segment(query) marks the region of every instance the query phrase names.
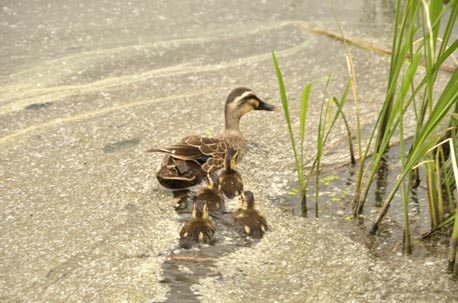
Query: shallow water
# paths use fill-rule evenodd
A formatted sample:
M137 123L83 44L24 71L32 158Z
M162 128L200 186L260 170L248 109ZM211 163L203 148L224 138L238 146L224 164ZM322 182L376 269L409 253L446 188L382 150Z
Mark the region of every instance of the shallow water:
M266 238L252 246L239 245L229 228L215 246L193 251L177 250L179 230L187 214L177 214L173 207L177 200L157 184L155 174L163 156L144 153L148 148L166 145L190 134L218 133L224 124L223 105L228 93L237 86L246 86L255 90L262 99L279 106L278 86L271 60L271 50L275 49L287 85L294 125L298 125L299 101L304 84L332 73L329 93L340 95L348 77L344 46L341 42L309 31L307 27L339 32L327 1L206 1L118 1L4 1L0 8L0 178L1 221L0 250L0 300L7 302L142 302L175 300L181 291L192 300L219 302L252 300L281 301L304 297L315 290L329 298L361 299L364 288L355 293L347 282L353 276L373 283L369 298L384 296L387 289L412 302L412 292L421 293L427 283L422 277L435 277L438 282L433 290L439 299L450 298L447 292L457 287L440 273L440 259L416 264L414 272L395 262L376 264L376 275L388 274L391 278L380 280L366 269L372 258L341 234L338 224L315 225L314 221L292 216L273 206L274 200L289 190L295 177L286 126L282 114L252 113L243 118L241 127L251 148L240 168L246 186L255 193L259 207L273 227ZM349 37L389 49L395 0L335 2L335 12ZM384 96L388 58L351 46L357 73L363 125L372 125ZM210 264L198 263L195 267L196 279L186 280L191 262L169 259L174 256L197 257L202 253L219 258ZM338 144L346 130L337 128L333 137L334 155L323 160L329 165L346 156L346 149ZM320 103L311 101L307 130L315 134ZM334 239L339 239L338 251L341 264L326 268L334 256L329 253ZM306 163L312 159L315 142L312 135L306 143ZM311 94L313 100L321 100L321 87ZM308 279L314 269L320 270L318 279ZM291 280L277 279L284 271L291 275ZM350 117L355 111L349 106L344 109ZM411 288L404 287L404 281L415 282ZM257 291L243 293L251 287Z
M365 206L361 215L355 218L352 214L352 197L355 179L355 168L348 165L344 165L337 168L325 167L320 175L318 200L319 218L331 224L335 224L344 234L366 246L374 255L388 260L394 256L399 256L403 254L403 248L402 241L403 237L404 213L401 194L397 193L389 210L378 230L376 235L370 235L369 232L376 217L392 188L395 177L400 174L400 160L398 146L393 146L385 156L385 162L379 170L370 191ZM411 192L409 206L409 219L412 241L412 258L436 257L446 261L450 238L447 232L435 232L432 237L422 238L427 233L431 230L429 219L428 198L424 184ZM271 198L277 206L296 215L302 216L302 206L297 190L297 184L293 184L287 194ZM313 178L307 193L308 216L315 217L315 178Z
M368 235L371 225L383 203L386 196L392 188L394 177L400 173L398 146L393 146L385 156L386 161L380 170L370 192L369 201L366 205L362 214L355 219L352 215L351 192L354 187L354 168L349 165L341 165L337 168L326 167L322 170L319 183L320 187L318 202L320 223L329 224L351 239L364 245L372 255L388 262L403 255L402 239L403 235L403 206L399 203L393 203L376 235ZM220 274L215 266L215 261L244 247L251 247L254 243L241 238L231 229L230 218L226 217L226 224L217 221L218 233L218 239L214 245L190 250L176 249L168 256L168 260L162 266L165 278L161 282L169 286L167 302L199 302L199 295L193 291L193 285L198 284L200 279L211 278L218 279ZM449 235L437 232L430 238L422 240L422 235L430 230L426 190L421 186L411 194L410 225L412 233L412 258L420 260L430 257L446 260L449 243ZM297 184L292 184L285 195L270 197L272 204L286 212L298 216L302 216L302 206L297 190ZM314 186L310 186L307 193L308 201L308 217L315 217L315 207ZM183 222L190 218L190 210L189 203L187 208L182 207L178 208L179 221ZM177 198L176 202L183 206L186 197L192 193L186 193L181 199ZM395 199L400 199L400 195L396 195Z

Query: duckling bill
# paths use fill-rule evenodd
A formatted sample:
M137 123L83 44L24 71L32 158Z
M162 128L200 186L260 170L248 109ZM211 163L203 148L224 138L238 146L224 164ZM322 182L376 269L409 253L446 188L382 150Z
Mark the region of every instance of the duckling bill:
M212 173L224 167L225 158L230 147L238 152L237 162L241 160L246 150L246 142L240 130L240 120L243 115L253 110L276 111L276 107L261 100L251 89L240 87L233 90L229 95L225 104L225 127L222 133L218 136L213 138L209 137L191 136L185 137L179 142L175 144L160 148L153 148L146 151L167 153L157 174L157 179L162 186L172 189L181 189L196 185L202 181L208 173Z
M184 225L180 232L180 247L187 249L197 246L201 244L212 244L215 238L216 228L212 221L209 219L207 202L203 201L198 201L194 203L193 214L193 218Z
M259 239L263 237L264 233L268 230L267 222L266 220L255 207L254 194L250 191L244 191L241 196L241 207L234 214L234 221L236 228L240 233L245 234L253 238Z
M236 195L240 195L243 191L243 185L242 178L240 174L236 169L236 161L238 156L238 152L234 149L230 148L226 154L224 169L221 172L218 179L219 181L219 187L226 197L233 199Z

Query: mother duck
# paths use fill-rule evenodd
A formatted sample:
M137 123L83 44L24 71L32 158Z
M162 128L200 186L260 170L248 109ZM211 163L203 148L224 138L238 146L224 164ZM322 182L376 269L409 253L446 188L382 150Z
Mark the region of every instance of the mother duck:
M247 149L246 142L240 130L240 120L243 115L253 110L277 111L276 107L261 100L251 89L240 87L233 90L228 97L225 106L225 129L216 137L187 136L179 142L175 144L160 148L153 148L146 151L149 152L160 152L167 153L157 174L157 179L162 186L172 189L183 189L198 184L209 174L223 168L226 154L231 148L238 152L237 160L240 161Z

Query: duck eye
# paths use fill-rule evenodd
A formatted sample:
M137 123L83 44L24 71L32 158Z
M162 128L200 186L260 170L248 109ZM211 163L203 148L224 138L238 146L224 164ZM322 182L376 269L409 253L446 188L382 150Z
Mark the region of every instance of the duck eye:
M249 98L247 97L246 97L242 99L238 102L237 106L240 107L244 105L244 104L248 102Z

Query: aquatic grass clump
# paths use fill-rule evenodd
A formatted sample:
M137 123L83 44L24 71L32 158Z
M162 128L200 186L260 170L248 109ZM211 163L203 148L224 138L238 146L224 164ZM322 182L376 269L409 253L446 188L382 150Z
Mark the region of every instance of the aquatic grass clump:
M418 163L425 163L431 223L433 229L446 220L444 205L447 204L451 210L452 216L456 216L456 211L452 209L453 197L451 184L457 184L450 172L444 172L445 157L438 147L436 153L428 153L431 149L444 139L444 134L449 134L448 138L455 140L456 124L449 123L450 129L441 130L447 119L451 119L451 112L457 112L458 92L458 70L454 70L441 93L437 93L437 78L441 65L458 49L458 39L449 43L458 13L458 4L456 0L445 5L440 1L399 1L397 3L395 27L386 96L380 113L365 149L364 158L372 148L373 156L369 170L364 171L361 165L357 178L357 183L364 183L364 187L356 189L354 203L354 216L361 213L372 183L378 171L391 140L395 134L399 135L402 172L396 180L392 190L386 198L380 211L371 228L371 233L376 233L379 225L386 213L396 193L401 190L404 209L404 252L410 253L411 247L408 209L410 190L418 185ZM407 114L414 111L415 124L413 141L409 147L405 139L404 121L413 118ZM441 36L440 25L446 24ZM441 194L445 184L446 195ZM450 149L455 148L455 144L450 144ZM424 68L420 73L422 61Z
M441 228L453 221L454 223L452 231L452 235L450 241L450 245L448 257L448 270L458 275L458 266L456 266L456 261L458 253L458 200L453 202L456 204L451 203L448 212L453 214L445 219L445 214L443 208L444 204L436 204L430 200L429 203L431 214L432 226ZM432 164L433 167L437 168L437 155L443 153L442 147L445 146L450 153L448 161L450 165L451 176L444 176L446 182L452 179L455 192L458 199L458 187L456 186L458 181L458 168L456 152L456 136L453 136L439 143L431 148L428 152L436 152L436 160L431 160L420 163L425 165ZM436 171L435 180L439 180L436 190L441 193L442 185L442 181L441 183L443 173L438 168ZM449 183L446 189L451 190L450 184ZM443 202L443 200L439 198L439 202ZM453 199L453 195L448 197ZM438 167L445 167L441 165Z
M285 87L275 54L272 54L289 133L291 140L300 187L303 214L307 213L305 189L315 169L318 181L320 172L323 147L337 118L341 116L347 128L353 163L355 163L351 138L351 130L341 109L351 87L355 104L357 145L359 159L353 199L353 215L358 216L362 213L371 185L384 164L386 154L393 138L397 135L401 160L401 172L394 182L391 192L387 196L369 232L375 234L396 194L401 190L404 213L404 222L403 251L408 254L412 251L409 212L410 195L421 182L419 166L425 167L430 213L431 233L447 226L453 225L449 255L449 269L458 273L456 262L458 246L458 203L456 155L458 116L458 68L448 69L451 74L446 81L444 89L438 90L438 74L446 62L458 48L458 39L453 40L452 32L455 27L458 13L458 1L432 1L397 0L397 6L386 95L380 113L366 143L362 143L359 119L359 106L355 72L346 38L343 38L347 51L347 62L350 79L340 100L334 97L330 99L324 97L319 117L316 156L307 177L304 177L304 159L303 154L306 119L311 87L313 82L306 85L303 92L300 116L300 147L295 144ZM413 140L407 140L406 121L414 119ZM334 117L329 119L332 101L338 109ZM319 184L317 180L315 194L316 214L318 216L318 188ZM370 158L369 167L365 162ZM343 30L339 26L343 37Z
M320 112L317 133L317 149L315 158L305 183L308 184L314 170L316 171L315 178L315 216L318 217L319 208L318 207L319 190L321 166L321 161L323 154L324 147L338 118L341 117L345 124L349 141L350 155L351 163L354 164L355 160L352 143L352 137L350 128L348 122L342 109L348 96L350 85L350 81L348 82L346 87L340 100L333 96L330 98L326 99L327 88L331 79L329 75L323 95L323 99ZM336 112L332 115L333 103L336 107Z
M409 154L425 155L414 151L421 145L428 141L447 116L451 107L456 101L453 90L457 91L456 80L456 71L454 72L441 96L435 103L432 97L439 66L458 48L458 39L448 49L441 45L442 52L437 53L437 58L435 62L426 64L425 73L421 81L417 84L412 80L417 73L420 61L424 58L424 47L432 44L426 40L431 38L430 31L424 31L426 36L419 40L416 50L413 49L415 36L420 28L415 25L424 4L418 1L407 1L402 16L400 6L402 1L398 1L398 6L396 18L396 29L393 42L393 46L386 98L374 131L377 131L376 142L374 148L375 157L369 174L366 179L366 188L356 209L357 213L361 211L371 182L379 163L385 152L393 135L400 130L401 140L404 135L401 125L406 112L410 107L414 108L417 125L413 144ZM447 43L451 29L455 21L458 6L455 5L443 36L442 43ZM407 70L402 75L402 69L405 65L406 57L411 57ZM440 26L440 19L432 24ZM428 150L427 146L423 146L422 151ZM429 142L430 147L435 143ZM427 55L426 62L430 61ZM439 39L434 45L440 43ZM428 54L435 51L427 51Z
M306 189L314 172L316 171L315 196L315 216L318 217L319 210L318 206L319 184L319 180L321 165L321 161L323 154L323 149L338 118L342 117L346 127L348 134L352 164L355 160L352 145L350 128L347 120L342 110L348 95L349 89L349 83L346 87L341 98L337 100L337 97L326 98L327 92L331 77L327 76L307 84L304 88L302 95L299 120L299 134L300 144L298 148L296 145L291 120L287 95L281 72L274 51L272 51L273 61L279 85L280 94L285 117L291 142L299 184L299 193L301 197L301 208L303 217L307 215L307 204ZM311 88L314 83L326 81L321 107L317 135L317 149L315 158L309 172L305 178L304 173L304 145L306 130L306 122ZM335 106L336 110L333 115L333 106Z
M299 193L301 197L302 215L306 217L307 213L305 190L306 186L303 170L304 172L304 156L303 152L305 136L305 129L308 106L311 83L307 85L304 89L302 97L300 116L300 145L299 154L296 145L292 128L288 102L286 91L283 79L274 51L272 51L272 55L275 69L279 85L280 95L285 117L287 123L294 156L299 185Z

